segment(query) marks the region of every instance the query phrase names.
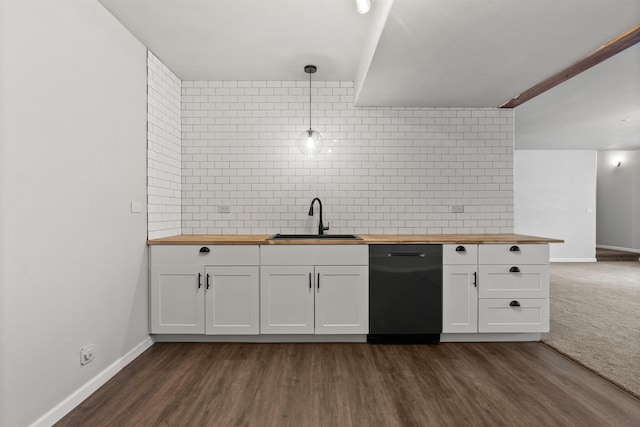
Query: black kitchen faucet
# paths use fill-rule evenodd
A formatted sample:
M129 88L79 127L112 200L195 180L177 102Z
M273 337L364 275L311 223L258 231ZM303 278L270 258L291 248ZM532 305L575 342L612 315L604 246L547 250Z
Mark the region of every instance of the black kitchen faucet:
M314 203L317 201L319 205L319 218L318 233L319 235L323 235L325 231L329 230L329 226L325 227L324 228L323 221L322 201L317 197L312 200L309 211L308 215L313 217L314 213Z

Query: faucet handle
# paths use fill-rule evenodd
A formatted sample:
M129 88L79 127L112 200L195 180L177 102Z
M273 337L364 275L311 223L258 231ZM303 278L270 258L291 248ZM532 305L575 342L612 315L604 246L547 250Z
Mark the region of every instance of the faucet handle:
M326 227L324 226L323 225L323 230L326 231L327 231L331 228L330 227L328 222Z

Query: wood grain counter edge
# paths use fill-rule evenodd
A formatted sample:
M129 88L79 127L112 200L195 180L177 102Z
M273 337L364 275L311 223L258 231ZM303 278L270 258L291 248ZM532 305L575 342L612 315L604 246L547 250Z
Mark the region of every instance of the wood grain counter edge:
M355 244L464 244L483 244L500 243L507 244L514 243L518 244L533 243L564 243L565 240L534 236L515 234L399 234L359 234L362 240L338 240L308 239L300 240L296 239L288 240L267 240L270 235L179 235L156 239L148 240L148 245L267 245L296 244L301 245L316 244L330 244L334 245Z

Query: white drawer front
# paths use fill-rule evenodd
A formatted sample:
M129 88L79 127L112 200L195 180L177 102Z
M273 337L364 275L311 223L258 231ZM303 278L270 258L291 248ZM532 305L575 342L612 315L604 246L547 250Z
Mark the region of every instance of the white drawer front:
M443 247L443 264L448 265L476 265L478 261L478 244L445 244Z
M260 261L258 245L151 245L151 260L152 264L172 264L224 266L249 265L259 265ZM209 252L204 251L200 252L201 248L208 248Z
M480 298L548 298L549 294L549 265L535 265L521 264L519 265L480 265L478 285Z
M322 244L318 245L265 245L261 246L261 265L301 265L305 266L314 265L368 265L369 257L369 252L368 245L337 245Z
M479 299L478 326L478 332L549 332L549 301L545 299Z
M479 246L479 251L478 260L479 264L511 264L515 265L520 264L549 264L549 244L484 244Z

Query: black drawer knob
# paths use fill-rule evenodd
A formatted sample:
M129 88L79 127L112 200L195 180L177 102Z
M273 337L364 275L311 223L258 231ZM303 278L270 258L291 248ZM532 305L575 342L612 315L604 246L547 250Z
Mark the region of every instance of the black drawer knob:
M520 246L515 246L515 245L510 247L510 252L519 252L521 251L519 247Z
M520 272L520 271L519 267L515 266L511 267L509 271L512 272Z
M466 252L466 248L463 246L457 246L455 250L457 252Z
M509 305L512 307L519 307L521 306L519 302L514 300L515 301L511 301Z
M210 249L207 247L201 247L199 251L201 253L205 254L210 252Z

